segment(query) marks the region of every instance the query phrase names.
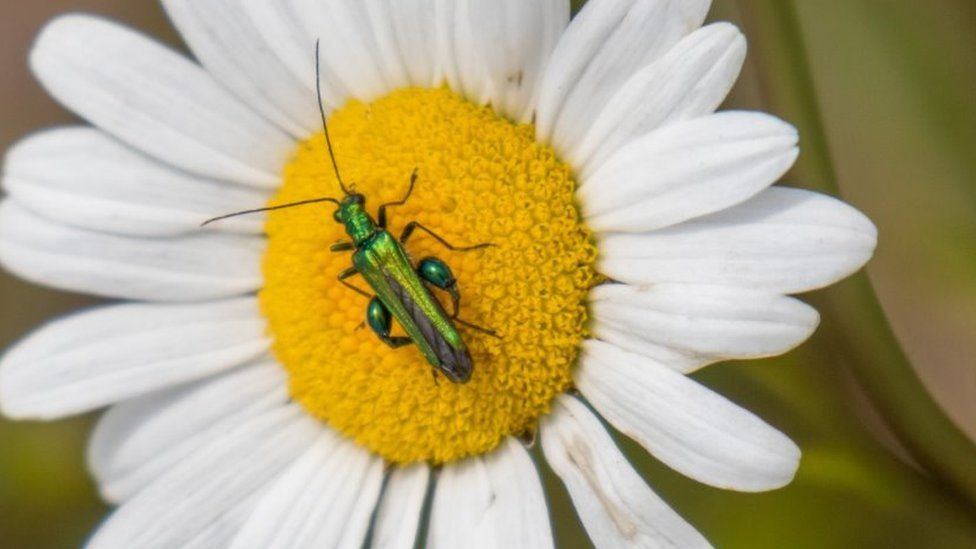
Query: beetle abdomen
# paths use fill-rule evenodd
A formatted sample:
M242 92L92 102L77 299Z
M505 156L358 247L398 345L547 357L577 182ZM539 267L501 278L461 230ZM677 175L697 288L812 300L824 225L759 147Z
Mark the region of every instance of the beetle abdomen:
M406 313L416 326L422 336L431 347L439 362L436 366L446 376L455 383L464 383L471 379L473 364L470 354L458 337L456 342L450 342L443 332L449 326L437 326L431 318L430 311L425 311L397 281L391 277L389 283L394 294L401 302ZM431 295L429 301L439 314L435 318L447 319L447 317L439 303ZM449 330L454 331L452 325Z

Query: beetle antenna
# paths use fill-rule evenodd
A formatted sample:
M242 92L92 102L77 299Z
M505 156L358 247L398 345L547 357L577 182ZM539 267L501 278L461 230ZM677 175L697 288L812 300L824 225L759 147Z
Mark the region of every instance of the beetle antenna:
M340 201L333 198L324 197L322 198L310 199L292 203L270 207L260 208L237 212L209 219L201 224L202 227L218 221L240 216L257 213L283 209L302 206L326 202L335 203L333 204L341 205Z
M323 104L321 85L320 52L320 39L316 39L315 52L316 76L316 88L318 105L322 124L332 165L339 184L342 190L347 195L351 194L342 179L335 155Z

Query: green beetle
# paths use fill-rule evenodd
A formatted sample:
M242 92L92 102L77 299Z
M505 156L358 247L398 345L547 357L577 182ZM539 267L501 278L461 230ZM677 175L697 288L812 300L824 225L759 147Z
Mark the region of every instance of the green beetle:
M404 246L413 233L418 229L425 232L452 251L472 251L492 247L490 243L458 248L415 220L407 224L397 240L387 229L387 207L404 205L411 196L418 178L417 170L412 174L406 194L402 200L381 205L375 220L366 209L366 197L347 188L341 176L335 156L321 99L321 85L317 74L319 107L330 159L338 182L345 196L342 200L326 197L229 214L206 221L204 225L236 216L326 202L337 204L333 220L343 225L350 240L331 245L332 252L353 251L352 266L338 274L338 280L354 291L370 299L366 312L366 322L381 340L392 348L398 348L411 343L416 344L435 372L442 372L451 382L464 383L470 380L474 368L471 356L456 326L461 325L495 336L494 332L459 319L460 293L456 280L447 264L436 257L423 258L415 267ZM440 303L431 293L430 286L448 292L452 300L452 314L448 315ZM358 274L362 276L374 293L369 293L350 283L348 279ZM408 336L391 336L392 319L396 319ZM316 68L319 63L318 44L316 50Z
M490 332L459 320L460 294L457 283L447 264L434 256L422 259L415 268L404 246L416 229L424 230L451 250L468 251L486 248L490 243L467 247L456 247L416 221L410 222L397 240L386 229L386 208L406 203L418 178L414 172L407 195L401 201L380 205L376 222L365 208L365 197L357 192L350 193L340 203L333 217L344 226L351 240L333 245L331 251L353 251L352 266L339 274L339 280L355 291L371 299L367 307L367 323L382 341L394 349L414 342L434 368L456 383L464 383L470 379L473 369L471 357L454 323ZM454 306L450 317L429 290L429 286L449 292ZM358 274L362 276L376 295L371 295L348 283L347 279ZM394 317L409 337L391 337L391 325Z

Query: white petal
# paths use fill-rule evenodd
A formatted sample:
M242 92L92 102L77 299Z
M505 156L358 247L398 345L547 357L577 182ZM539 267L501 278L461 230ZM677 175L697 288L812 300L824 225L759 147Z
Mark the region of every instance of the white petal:
M396 43L400 52L409 81L412 85L420 87L435 87L441 85L442 73L438 65L437 14L436 6L437 0L402 0L389 3Z
M329 81L335 81L355 98L367 102L378 98L392 90L396 83L385 73L375 36L373 36L370 21L361 0L288 0L284 3L291 5L294 14L298 14L298 21L309 42L319 40L323 67L329 70Z
M625 83L595 120L593 126L570 155L582 166L581 173L584 179L618 150L633 139L657 128L676 121L695 118L715 111L728 94L738 76L745 58L746 44L744 37L735 26L727 23L716 23L698 30L686 37L660 59L637 73Z
M535 549L553 548L553 540L546 500L538 472L529 454L521 443L510 437L505 439L499 448L484 458L487 473L492 486L496 504L494 510L498 538L501 542L501 547Z
M292 548L321 547L358 549L362 546L382 484L383 464L379 457L371 455L351 442L340 440L334 433L326 432L320 436L310 449L276 480L258 504L231 546L237 549Z
M31 68L53 97L91 122L136 148L191 172L271 188L279 184L279 174L295 145L291 138L255 114L227 92L202 69L168 49L129 29L91 16L70 15L56 18L42 31L30 55Z
M760 113L730 111L668 126L630 143L582 185L579 195L588 226L597 231L643 232L661 228L728 208L745 201L777 181L793 164L798 154L796 129L774 117Z
M112 503L126 500L184 459L204 447L219 434L232 430L275 407L283 406L289 399L284 370L274 362L264 361L205 381L160 392L114 406L99 421L89 443L88 454L89 466L99 484L103 497Z
M490 2L478 0L466 0L456 4L453 53L457 60L461 90L469 99L478 104L490 103L495 111L518 122L530 122L534 114L534 105L542 72L558 40L569 21L570 9L568 0L545 0L529 2L522 0L501 0Z
M469 0L454 1L454 21L452 31L453 39L451 56L456 60L459 80L454 89L477 104L487 104L488 86L489 78L487 73L488 69L480 58L481 51L475 41L475 32L470 26L475 17L473 12L477 7ZM491 8L504 0L482 7L485 12L492 13ZM492 27L497 29L501 26L496 23Z
M34 282L62 289L108 297L157 301L191 301L236 296L254 291L261 286L260 259L265 243L262 238L220 234L209 231L181 238L157 239L119 236L77 229L49 221L26 210L10 199L0 204L0 263L12 272Z
M50 419L83 412L150 392L205 377L242 364L264 352L269 346L255 299L250 298L187 306L132 304L104 307L58 320L40 329L13 347L0 361L0 400L4 414L19 418Z
M233 540L249 518L257 502L264 493L260 490L254 494L248 497L216 519L209 525L183 544L180 549L211 549L223 547L229 547Z
M537 136L540 141L551 143L561 155L572 149L576 142L583 138L595 118L623 84L641 68L658 58L683 37L700 26L708 10L710 0L591 0L574 19L560 40L543 77L538 104ZM574 158L562 156L572 162Z
M395 468L390 475L377 511L372 545L372 549L412 549L415 545L416 537L420 522L423 505L427 492L431 469L425 464L417 464L406 468Z
M322 428L296 405L273 410L234 430L220 435L207 447L189 456L170 471L123 505L104 522L87 546L91 549L114 549L124 547L181 547L198 536L249 497L262 489L300 456L310 445Z
M598 327L594 326L593 333L594 337L607 342L634 353L641 354L682 373L688 373L693 372L711 363L711 359L706 360L700 356L691 355L660 344L655 343L644 338L642 333L637 333L621 325L602 322Z
M721 488L753 492L782 487L791 481L799 464L800 450L788 438L749 412L688 378L649 358L628 352L606 343L592 340L586 343L575 379L580 390L598 412L616 428L639 443L658 459L677 471L706 484Z
M458 54L465 53L470 53L473 49L470 44L470 37L457 32L459 24L458 9L461 3L454 0L434 0L434 18L433 16L437 74L435 75L443 79L451 89L457 92L463 92L460 71L461 60ZM459 38L466 41L460 48L458 42ZM473 70L473 66L468 70Z
M381 72L391 89L406 87L410 84L410 79L405 58L398 41L398 28L401 23L396 19L401 16L404 7L399 4L411 4L415 2L391 2L387 0L362 0L362 8L365 12L369 25L369 34L375 42L375 57Z
M732 208L661 230L639 234L610 234L600 240L600 271L618 281L634 284L670 282L711 284L750 287L773 293L797 293L827 286L856 272L870 259L876 244L877 232L870 220L853 208L831 197L803 190L775 187L763 191L750 200Z
M447 465L439 478L434 498L427 546L433 549L462 547L483 548L505 547L510 548L542 549L553 546L553 542L544 493L534 464L525 449L515 439L507 438L499 448L489 455Z
M313 107L316 90L315 39L305 32L302 22L303 14L297 12L291 2L279 0L237 0L241 9L246 13L258 30L265 42L297 81L303 83L309 92ZM323 103L327 110L333 110L342 106L349 97L349 91L338 82L328 64L321 64L321 76Z
M709 546L708 542L651 490L637 472L632 468L601 424L584 405L573 397L561 396L555 402L553 412L543 420L541 427L541 443L548 463L564 483L591 541L599 549L659 547L688 548Z
M494 525L487 515L491 508L493 491L482 460L475 457L463 461L450 463L444 466L437 478L433 500L427 540L425 546L430 549L450 549L460 547L473 547L473 543L479 543L484 547L501 547L495 540ZM481 529L476 533L473 529L480 525Z
M663 284L641 287L618 284L604 284L594 289L590 300L594 323L594 335L632 352L646 354L642 341L666 348L685 358L676 365L668 363L668 357L652 353L648 356L685 372L689 372L688 362L698 367L728 359L743 359L773 356L787 352L809 338L819 323L819 316L815 309L795 299L761 291L730 287L697 285Z
M208 0L204 2L189 0L163 0L164 7L183 38L206 69L242 101L269 120L298 138L305 138L321 129L314 95L302 81L295 77L268 46L255 23L242 7L243 0Z
M265 192L191 175L171 168L133 150L98 130L86 126L42 131L16 144L7 154L3 183L9 195L20 204L45 217L85 229L134 236L173 236L199 230L202 221L224 213L259 207L269 199ZM218 230L256 234L262 231L263 216L258 215L227 220Z

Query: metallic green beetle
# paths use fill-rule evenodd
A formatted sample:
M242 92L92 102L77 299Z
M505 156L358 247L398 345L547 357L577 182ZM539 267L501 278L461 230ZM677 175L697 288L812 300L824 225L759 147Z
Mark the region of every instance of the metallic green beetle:
M451 250L468 251L485 248L489 243L458 249L416 221L407 224L398 241L386 229L386 207L404 204L409 197L418 178L414 172L407 195L400 201L381 205L376 222L365 209L365 196L351 192L341 202L334 216L336 221L343 224L351 240L333 245L331 251L354 251L351 267L340 273L339 280L355 291L371 299L367 308L367 322L380 339L394 349L414 342L431 365L455 383L465 383L470 379L473 369L471 357L454 323L483 330L459 319L460 295L456 281L447 264L433 256L423 259L414 267L404 245L416 229L424 230ZM453 313L449 317L439 302L429 291L427 284L448 292L453 302ZM347 279L358 274L363 277L374 292L375 297L349 283ZM397 320L409 337L391 337L391 318Z
M325 202L335 203L338 207L334 214L335 221L343 225L351 241L334 244L330 249L334 252L353 251L352 266L340 273L338 279L346 286L370 299L365 320L383 342L395 349L411 343L415 343L435 371L439 371L454 383L467 383L473 372L472 358L455 324L459 324L495 336L493 332L459 319L460 295L456 280L447 264L434 257L423 258L415 268L404 246L412 234L418 229L427 233L449 249L456 251L472 251L493 246L489 243L466 247L456 247L415 220L406 225L398 240L387 231L387 207L404 205L413 192L418 177L417 170L412 174L407 192L402 200L380 205L376 221L367 211L365 196L348 189L342 179L334 153L321 98L321 87L317 73L319 107L330 159L338 182L345 196L342 200L326 197L235 213L208 220L204 225L230 217ZM427 284L449 293L453 304L450 317L428 288ZM371 294L350 283L348 279L358 274L363 277L375 294ZM409 337L391 336L393 317L402 327ZM319 61L318 44L316 50L316 68Z

